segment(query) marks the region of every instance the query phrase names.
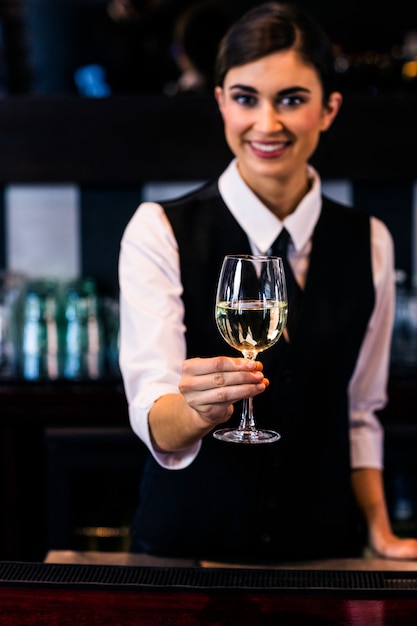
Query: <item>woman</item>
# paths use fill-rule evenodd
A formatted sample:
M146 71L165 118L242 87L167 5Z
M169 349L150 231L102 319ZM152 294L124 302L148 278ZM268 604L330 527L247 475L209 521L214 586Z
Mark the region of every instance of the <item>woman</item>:
M352 208L345 208L322 196L319 174L308 164L322 133L328 130L341 107L342 95L334 89L332 46L318 25L294 5L270 2L253 9L228 30L218 53L215 95L223 118L226 138L235 158L218 180L184 198L162 204L142 203L124 233L120 261L121 311L121 365L133 429L152 452L142 482L139 505L133 528L132 550L171 556L264 562L286 559L355 556L361 554L365 539L378 555L395 558L417 558L417 540L401 540L392 534L384 497L382 474L382 432L374 412L385 404L390 338L394 304L393 250L391 237L383 223ZM268 254L283 228L290 233L289 260L302 293L301 309L288 341L281 340L255 363L228 352L214 325L213 307L215 287L223 255L230 253ZM239 412L233 405L247 396L256 397L257 425L279 430L282 440L267 446L230 445L214 440L211 432L220 424L234 421Z

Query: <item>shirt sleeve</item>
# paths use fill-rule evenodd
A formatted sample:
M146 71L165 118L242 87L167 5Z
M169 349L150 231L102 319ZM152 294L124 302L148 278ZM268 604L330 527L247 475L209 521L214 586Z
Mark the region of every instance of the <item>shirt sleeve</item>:
M395 288L394 251L392 237L384 224L375 218L371 218L371 233L372 265L375 290L375 304L349 387L351 464L354 469L369 467L383 469L383 430L375 412L383 408L387 401L387 384L389 372L391 339L395 309Z
M155 400L168 393L179 393L178 388L183 362L186 356L184 313L180 275L178 246L170 224L162 207L156 203L146 202L140 205L128 224L122 237L119 261L120 308L120 342L119 361L129 408L129 418L133 430L144 443L161 466L172 469L182 469L194 460L200 448L200 442L184 451L172 453L162 453L155 450L149 433L148 414Z

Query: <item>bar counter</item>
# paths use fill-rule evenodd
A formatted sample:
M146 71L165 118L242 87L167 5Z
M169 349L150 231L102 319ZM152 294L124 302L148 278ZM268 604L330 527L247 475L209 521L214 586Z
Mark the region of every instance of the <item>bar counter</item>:
M96 624L118 626L163 626L233 626L237 624L299 626L319 624L323 626L400 626L415 623L417 604L417 562L385 561L369 558L340 561L305 562L291 565L281 564L267 569L260 567L249 568L207 563L203 564L146 557L140 555L61 552L49 552L44 563L0 563L0 624L37 626L45 624L92 626Z

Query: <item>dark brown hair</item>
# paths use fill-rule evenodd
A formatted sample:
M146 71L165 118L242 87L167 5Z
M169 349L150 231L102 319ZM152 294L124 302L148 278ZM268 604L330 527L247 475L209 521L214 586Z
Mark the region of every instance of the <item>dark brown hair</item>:
M335 87L334 59L332 45L327 35L316 20L293 3L267 2L250 10L235 22L227 32L221 41L216 61L215 84L221 86L228 71L234 67L243 65L257 60L272 53L293 48L298 51L306 63L315 68L322 84L325 102Z

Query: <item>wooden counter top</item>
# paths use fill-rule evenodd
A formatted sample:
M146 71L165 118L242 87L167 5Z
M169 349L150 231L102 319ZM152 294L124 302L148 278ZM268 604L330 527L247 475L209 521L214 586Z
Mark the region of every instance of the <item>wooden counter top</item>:
M133 554L126 552L97 552L91 551L81 552L66 550L62 551L52 550L47 553L44 563L77 564L130 566L171 567L211 567L215 568L222 567L238 567L234 564L230 564L206 561L198 562L187 559L172 559L143 554ZM297 562L284 562L268 565L268 569L319 570L372 571L417 571L417 560L398 560L377 558L367 555L363 558L351 559L331 559Z

